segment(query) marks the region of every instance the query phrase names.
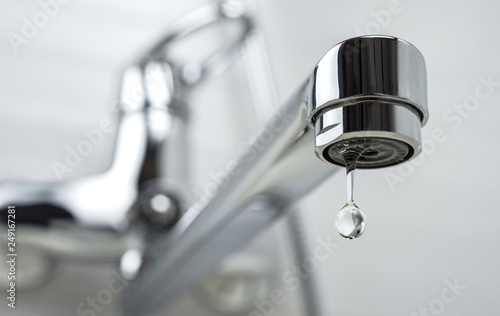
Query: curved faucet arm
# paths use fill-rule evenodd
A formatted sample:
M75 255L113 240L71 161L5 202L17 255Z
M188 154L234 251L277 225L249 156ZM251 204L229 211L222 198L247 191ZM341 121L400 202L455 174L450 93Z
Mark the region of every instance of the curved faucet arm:
M118 257L129 247L141 248L141 233L126 231L131 226L129 214L130 210L141 207L141 199L146 200L158 191L172 196L172 200L180 203L186 188L185 144L187 113L185 102L192 88L205 79L218 75L232 63L253 26L251 14L243 3L235 0L210 4L195 11L175 23L167 35L137 61L128 66L124 71L117 110L119 117L117 124L116 144L112 161L108 170L102 173L56 183L32 183L8 182L0 184L0 205L16 205L20 211L24 207L36 211L36 216L27 212L19 212L26 214L31 224L35 218L42 218L44 226L22 227L33 237L25 241L49 253L75 259L89 258L109 260ZM222 22L233 22L240 26L240 31L212 55L198 64L199 76L186 76L185 66L174 63L169 57L169 48L178 41L207 27ZM97 242L91 243L77 234L77 230L86 232L96 237ZM52 225L52 220L64 220L64 226ZM108 235L118 233L117 241ZM76 238L65 238L70 233ZM114 247L116 251L105 251ZM66 243L59 243L62 238Z
M184 65L179 65L181 72L181 77L184 84L191 86L211 77L221 74L234 60L238 55L242 45L246 39L249 33L254 27L253 17L254 9L248 1L230 0L228 1L219 1L214 4L209 4L198 9L186 15L174 23L167 34L138 59L137 64L144 65L153 60L155 61L169 59L169 49L177 42L212 25L230 22L234 22L240 27L239 34L235 36L210 56L203 61L196 65L200 75L193 77L191 76L187 77L183 75ZM190 63L191 68L194 65Z
M343 162L338 156L353 148L363 150L357 162L359 168L380 168L408 161L420 153L421 128L428 117L425 62L422 55L414 46L403 40L388 36L362 36L341 42L327 52L260 132L257 138L232 166L227 177L210 198L203 199L191 208L172 230L154 248L156 259L142 277L138 279L130 298L126 302L130 315L153 312L174 296L191 285L212 267L218 260L246 242L267 224L285 212L290 204L297 200L332 174ZM146 311L141 303L147 301Z
M114 230L118 227L123 226L126 211L136 197L136 181L142 160L145 145L146 131L142 112L121 117L119 121L114 157L110 168L104 173L83 177L55 183L41 183L7 182L0 185L0 205L15 205L20 208L26 206L45 204L61 208L66 211L75 224L85 227L96 227ZM50 218L46 218L47 222L50 222Z
M19 207L26 206L48 205L59 212L65 212L64 219L78 226L123 232L125 228L130 227L128 212L140 203L142 191L151 189L174 195L177 200L182 199L186 187L185 144L187 113L186 100L191 89L201 80L217 74L231 63L251 28L251 18L245 7L237 6L238 1L227 1L208 5L188 15L174 24L171 31L139 60L126 68L123 74L119 100L115 109L119 117L117 124L116 143L112 161L108 170L102 173L55 183L36 184L32 183L7 182L0 185L0 205L14 204ZM197 81L187 81L183 76L183 65L179 66L169 59L169 46L174 44L179 40L207 26L224 21L232 21L241 24L241 31L201 65L201 75ZM50 222L50 216L48 212L46 222Z
M223 186L219 186L213 197L208 197L191 207L178 223L154 248L156 259L143 277L137 280L130 297L126 302L126 311L131 315L154 312L168 300L187 288L205 274L224 256L243 244L287 210L289 205L297 200L332 174L337 168L319 161L313 152L314 132L306 125L307 111L305 101L312 76L309 75L263 128L254 142L237 160L224 182ZM147 306L140 303L147 301Z

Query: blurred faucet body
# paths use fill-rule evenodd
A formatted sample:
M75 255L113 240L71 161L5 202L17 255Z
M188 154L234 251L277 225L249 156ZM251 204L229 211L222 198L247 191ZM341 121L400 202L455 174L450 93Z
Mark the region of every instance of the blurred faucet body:
M393 37L383 36L366 36L348 40L335 46L321 59L263 128L254 142L240 157L226 180L226 185L220 188L208 203L195 204L164 239L160 241L158 249L165 253L139 282L129 303L130 311L141 301L148 300L148 307L153 309L164 300L192 283L207 272L221 257L247 241L269 223L287 211L290 205L310 191L337 170L342 163L338 158L340 148L363 145L366 149L359 162L359 168L379 168L393 165L410 160L421 152L421 129L428 117L425 61L419 51L409 43ZM166 283L164 276L169 276Z
M309 192L342 166L341 153L345 148L356 147L364 148L358 168L380 168L406 162L421 153L421 128L428 118L425 62L420 52L408 42L389 36L362 36L340 43L327 52L263 128L253 142L231 167L227 177L210 198L201 200L186 210L182 209L185 194L190 188L185 179L186 164L185 133L188 126L185 98L198 82L223 71L253 28L251 17L244 11L230 10L223 6L207 6L181 21L173 31L124 72L119 109L120 121L114 158L110 169L102 174L60 183L52 186L15 183L7 183L0 187L0 204L32 205L49 204L65 210L75 227L102 228L117 233L124 241L120 249L115 239L106 249L104 242L80 256L116 256L132 247L141 248L146 262L134 282L125 303L127 314L132 315L153 313L170 299L205 275L223 257L244 244L275 219L285 214L292 204ZM166 57L165 48L174 41L220 20L233 20L242 25L242 32L237 39L199 66L198 76L186 76L186 68L175 64ZM168 208L160 212L152 207L151 200L159 195L169 199ZM49 250L75 256L80 255L54 243ZM149 238L148 247L144 249L143 239L130 241L130 235ZM84 246L85 240L68 240L76 247ZM149 229L153 222L161 230ZM158 213L172 214L159 219Z

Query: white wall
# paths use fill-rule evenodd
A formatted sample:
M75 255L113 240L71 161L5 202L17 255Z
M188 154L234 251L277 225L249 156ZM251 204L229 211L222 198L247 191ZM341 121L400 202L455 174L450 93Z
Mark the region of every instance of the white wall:
M357 173L356 198L368 217L365 235L360 240L346 241L337 236L333 223L335 215L344 203L345 179L341 173L336 174L304 200L301 204L307 227L310 246L315 247L317 238L330 236L339 247L318 269L321 297L328 315L418 315L420 307L429 309L430 316L439 312L450 315L491 315L500 313L497 284L500 280L498 246L500 231L496 221L500 219L495 202L500 174L496 159L500 152L497 146L495 115L500 115L500 45L498 39L500 3L492 0L473 1L289 1L259 1L259 20L266 39L281 101L288 94L329 47L360 32L388 34L408 40L420 49L426 58L428 74L430 121L422 131L426 146L419 165ZM0 136L0 180L23 179L35 181L57 181L50 163L64 158L65 146L75 144L82 138L80 130L96 126L101 118L109 116L109 106L116 95L121 68L162 33L175 18L205 1L168 2L156 0L136 1L72 1L61 7L59 13L26 44L19 46L20 51L15 54L7 36L11 32L20 33L24 17L32 18L40 9L38 1L3 1L0 5ZM197 132L200 151L207 159L192 161L198 187L209 180L208 171L218 171L233 156L238 144L256 129L257 123L252 121L240 128L230 121L238 111L234 104L247 92L241 62L231 69L228 75L202 88L192 101L198 107L194 115L201 128ZM113 140L111 136L72 173L74 177L104 170L109 162ZM447 287L446 282L455 280L467 287L451 302L452 291L445 293L449 299L440 297ZM453 111L476 98L480 99L476 107L463 111L460 125ZM199 132L209 128L216 136L202 141ZM432 136L440 131L447 136L438 143ZM488 88L478 88L489 77L494 83ZM395 176L400 180L391 186L386 178ZM220 146L220 137L227 137L227 146ZM280 269L287 270L286 262Z

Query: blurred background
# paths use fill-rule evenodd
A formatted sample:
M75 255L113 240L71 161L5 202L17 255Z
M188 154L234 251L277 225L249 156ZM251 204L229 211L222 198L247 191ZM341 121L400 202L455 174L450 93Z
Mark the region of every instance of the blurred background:
M350 1L269 1L257 0L257 20L268 51L269 69L276 84L277 101L282 102L328 49L342 40L364 34L386 34L402 38L414 44L423 54L427 62L430 120L423 130L424 152L414 162L391 168L357 172L356 200L367 216L367 228L362 238L353 241L341 239L334 226L335 215L345 203L345 175L339 171L301 201L296 215L304 231L298 236L290 236L290 218L281 220L235 254L225 259L219 268L194 288L166 306L161 315L312 315L310 300L326 315L351 316L401 315L494 315L500 312L498 293L500 257L498 250L500 217L494 199L499 189L500 169L495 161L500 153L495 130L495 115L500 115L500 43L494 36L500 25L500 3L492 0L474 1L420 1L404 0ZM55 16L26 43L12 46L8 33L20 34L25 18L31 19L41 8L39 1L18 0L0 2L0 149L0 180L24 180L36 182L54 182L59 181L51 166L53 161L63 161L67 146L73 146L82 139L81 130L95 128L103 118L114 119L111 106L117 96L122 69L164 33L175 19L208 2L195 0L171 2L155 0L133 1L66 1ZM252 111L252 96L249 90L244 62L239 58L225 74L200 86L191 99L193 127L189 136L195 152L190 159L193 196L236 155L239 145L256 132L260 123ZM86 263L41 263L53 266L53 277L40 288L18 293L18 309L9 309L4 298L0 306L1 315L74 315L78 305L108 285L113 265ZM105 171L110 162L114 139L111 134L66 179ZM312 266L295 258L297 242L302 242L311 253L319 246L328 251L325 259ZM283 291L286 300L281 304L260 309L276 289ZM121 297L117 297L96 315L119 315ZM199 39L200 50L214 39ZM242 122L230 119L239 115L249 117ZM306 281L315 281L315 290Z

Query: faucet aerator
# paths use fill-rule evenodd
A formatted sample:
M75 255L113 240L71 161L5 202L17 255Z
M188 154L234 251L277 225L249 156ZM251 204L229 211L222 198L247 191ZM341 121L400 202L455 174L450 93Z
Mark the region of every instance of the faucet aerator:
M355 149L361 153L356 168L380 168L399 164L418 156L422 150L421 139L421 129L428 119L426 68L423 56L414 46L403 40L387 36L363 36L347 40L333 47L320 61L312 72L313 79L308 97L308 123L315 131L315 153L323 161L344 167L344 160L342 155L345 151Z

